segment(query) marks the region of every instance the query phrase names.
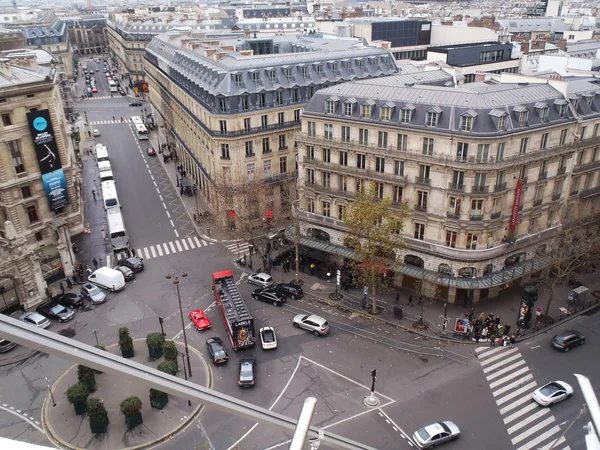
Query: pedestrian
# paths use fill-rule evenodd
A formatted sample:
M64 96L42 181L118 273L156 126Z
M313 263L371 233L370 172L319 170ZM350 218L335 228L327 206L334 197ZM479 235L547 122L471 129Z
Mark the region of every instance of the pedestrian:
M408 305L410 306L414 306L413 301L412 295L409 295L408 301Z
M93 188L92 191L93 199L96 200L96 192Z
M88 137L91 137L91 131L88 130L87 133L88 133Z
M113 116L113 121L116 121L116 119L114 115Z
M364 295L361 302L361 308L364 310L366 308L367 298L367 294L364 294Z
M504 333L507 335L511 334L510 333L510 328L511 328L510 324L506 324L504 327Z
M98 267L98 260L97 262L96 258L94 258L93 261L92 261L95 268L96 270Z
M99 257L99 265L102 266L102 259L103 258Z
M471 308L468 314L468 320L471 322L473 320L474 312L473 308Z
M86 264L86 266L85 271L88 276L91 275L92 271L88 264Z
M61 291L62 294L65 294L65 288L63 282L60 282L59 287Z
M131 253L132 257L135 257L136 256L135 249L133 248L131 248Z
M73 285L73 284L70 278L68 277L67 276L66 281L68 289L71 289Z
M399 290L396 290L395 303L399 303L400 298L400 294Z
M490 347L495 347L495 343L496 337L494 333L493 332L490 336Z
M510 337L510 347L511 349L514 348L514 345L516 341L516 338L514 334L513 333Z

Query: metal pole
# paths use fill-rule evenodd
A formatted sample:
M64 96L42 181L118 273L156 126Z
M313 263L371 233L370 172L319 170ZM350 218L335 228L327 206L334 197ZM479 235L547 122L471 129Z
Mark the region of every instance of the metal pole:
M51 389L50 383L48 377L45 377L46 382L47 384L48 390L50 394L53 406L54 407L56 407L56 403Z
M100 345L98 340L97 331L98 330L94 329L93 332L95 336L96 341L96 345L98 346Z
M161 330L161 332L163 336L166 336L166 333L164 332L163 321L164 321L163 317L159 316L159 322Z
M186 364L184 356L185 356L183 352L181 354L183 365L183 369L184 375L186 382L188 379L188 378L186 370ZM191 400L188 399L188 406L191 406Z
M183 314L181 300L179 287L179 283L176 284L179 306L181 319L183 335L184 337L184 341L187 363L188 367L189 377L192 377L191 366L188 346L187 339L186 331Z
M445 333L446 328L447 318L447 311L448 303L446 300L444 307L444 317L443 330Z
M364 404L369 407L375 407L379 405L380 404L380 400L375 395L375 384L377 371L376 369L372 369L371 373L372 377L372 382L370 395L369 396L365 396L364 400Z
M302 450L305 446L311 422L316 407L317 399L314 397L309 397L305 399L300 415L298 419L298 423L295 429L289 448L289 450Z

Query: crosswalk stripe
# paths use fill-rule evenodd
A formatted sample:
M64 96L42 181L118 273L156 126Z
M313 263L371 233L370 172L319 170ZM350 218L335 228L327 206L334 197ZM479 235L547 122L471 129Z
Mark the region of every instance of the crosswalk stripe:
M186 251L190 249L189 248L184 238L183 240L182 238L181 243L182 245Z
M502 375L515 369L519 366L525 364L525 361L521 359L515 363L505 368L486 377L488 381L488 382Z
M106 265L107 267L111 267L110 263L111 255L109 254L107 254L105 259L106 261Z
M163 253L162 248L160 244L159 244L155 247L157 247L157 251L159 255L159 256L163 256Z
M237 248L238 243L233 243L225 245L227 249L228 248L231 252L232 251Z
M477 347L475 350L476 353L479 353L488 349L488 347Z
M191 237L189 237L187 238L190 248L192 249L196 248L195 247L193 240Z
M530 394L526 394L513 402L504 407L499 410L500 414L503 415L508 412L514 409L523 404L531 401L531 396ZM533 384L532 390L534 386L535 388L535 383L531 383ZM497 402L498 406L502 404ZM525 391L527 390L526 388Z
M484 374L494 370L502 366L507 363L515 360L521 358L521 357L520 353L518 353L513 355L505 360L488 367L483 369Z
M150 255L146 246L145 248L144 246L143 251L146 259L149 259L150 257Z
M174 245L173 244L172 240L170 243L169 241L169 245L171 249L172 253L176 253L177 252Z
M525 431L516 437L510 440L514 446L520 442L521 442L542 429L556 420L551 416L543 421L529 428ZM560 428L557 426L555 426L556 431L553 432L550 436L555 433L560 431ZM524 447L527 448L532 448L530 447ZM529 445L530 443L526 444Z
M136 254L138 257L143 255L142 250L141 248L140 248L136 250Z
M492 392L493 396L496 397L501 395L506 392L507 392L523 383L523 382L528 381L533 379L533 375L529 374L524 377L497 390Z
M489 384L490 388L493 389L519 376L524 373L529 372L529 368L527 366L523 368L510 374L494 382Z
M169 255L170 253L167 243L164 243L162 244L166 255Z
M566 440L563 435L555 442L551 442L543 446L540 450L549 450L552 448L556 448L556 446L565 442ZM570 450L570 448L568 445L567 447L562 450Z
M536 403L532 400L530 404L522 408L516 412L507 417L503 419L504 423L507 424L532 410L537 408L539 407L537 403Z
M207 246L208 244L207 243L203 238L202 241L203 246Z
M156 253L153 245L152 247L151 245L150 250L152 254L153 259L154 258L156 257Z
M537 386L536 382L532 380L532 382L501 398L496 401L497 405L500 406L503 404L525 392L532 390ZM525 399L530 399L529 394ZM521 401L519 404L523 403L525 401Z
M496 355L484 360L480 361L481 366L485 366L489 364L505 357L508 352L513 353L517 351L516 349L508 349L505 353Z
M180 251L181 253L182 249L181 246L178 240L176 240L175 243L177 247L178 251Z
M508 434L513 434L517 431L531 423L550 412L550 409L544 408L533 414L520 420L517 424L507 429Z
M199 237L194 236L194 239L193 237L195 244L196 242L197 247L201 247L202 246L198 238Z
M496 346L498 347L488 347L488 351L479 354L476 356L480 359L482 359L490 356L501 351L505 350L505 348L500 346Z

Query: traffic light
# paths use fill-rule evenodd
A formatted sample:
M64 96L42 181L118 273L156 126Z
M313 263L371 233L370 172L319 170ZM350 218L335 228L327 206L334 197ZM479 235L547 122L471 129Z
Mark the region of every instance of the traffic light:
M159 322L162 326L164 320L163 317L159 316Z
M376 369L372 369L371 373L372 377L374 377L375 378L377 374L377 370Z

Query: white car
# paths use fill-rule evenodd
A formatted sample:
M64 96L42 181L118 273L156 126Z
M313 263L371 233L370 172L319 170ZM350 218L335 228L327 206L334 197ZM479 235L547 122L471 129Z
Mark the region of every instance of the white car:
M310 315L300 314L293 317L293 326L297 328L302 328L311 332L317 336L324 336L330 332L330 328L327 320L319 316L315 315Z
M94 129L93 132L93 136L96 137L100 136L101 134L99 130L98 129Z
M248 278L248 282L252 284L256 285L260 287L267 288L273 285L273 279L272 279L271 275L264 273L257 273L255 274L251 274Z
M50 321L44 316L36 312L26 312L19 317L19 320L30 325L40 328L48 328L50 325Z
M276 336L275 331L272 327L262 327L259 332L262 346L263 349L266 350L276 349L278 344L277 345L277 340Z
M446 421L442 422L437 422L417 430L413 435L413 440L418 448L423 449L429 449L442 444L453 440L459 437L461 433L457 425L450 421Z
M553 381L542 386L534 391L532 394L532 399L542 406L549 406L559 402L568 398L573 394L574 390L568 383L561 381Z

